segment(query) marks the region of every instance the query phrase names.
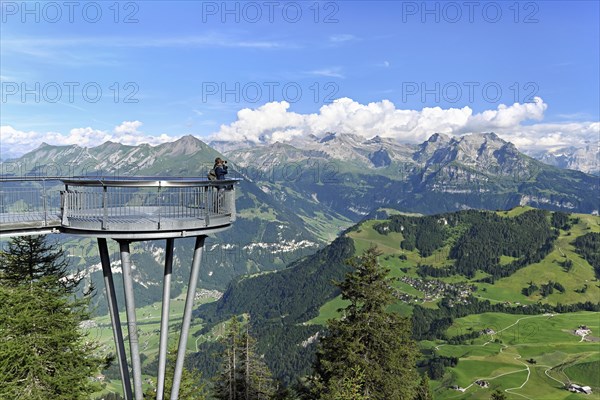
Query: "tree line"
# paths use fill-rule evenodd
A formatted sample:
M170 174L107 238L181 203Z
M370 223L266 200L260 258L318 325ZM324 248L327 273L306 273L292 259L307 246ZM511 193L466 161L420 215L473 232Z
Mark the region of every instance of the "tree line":
M401 215L391 216L389 220L375 225L374 229L381 234L392 232L399 232L404 236L398 247L410 251L417 249L422 257L428 257L448 243L453 243L448 258L454 260L452 264L442 268L436 268L430 265L419 265L418 272L421 276L444 277L459 274L473 279L477 271L483 271L491 275L485 280L492 283L496 279L509 276L519 269L543 259L553 248L554 242L558 236L558 229L565 229L570 226L571 221L567 213L551 213L543 210L530 210L511 218L502 217L493 212L477 211L464 211L424 217L412 217ZM501 256L508 256L516 259L508 263L501 265Z
M593 267L595 272L596 278L600 279L600 233L591 232L584 235L580 236L575 239L574 244L578 253Z
M426 308L419 305L414 305L412 317L413 337L417 340L452 340L447 334L447 329L453 324L455 319L474 314L479 314L493 312L522 315L536 315L546 313L562 313L582 311L600 311L600 303L587 302L570 304L563 304L559 303L554 306L547 304L538 303L526 305L513 306L509 304L501 303L492 303L488 300L481 300L471 296L466 304L458 303L451 303L445 297L439 304L439 309L434 309Z

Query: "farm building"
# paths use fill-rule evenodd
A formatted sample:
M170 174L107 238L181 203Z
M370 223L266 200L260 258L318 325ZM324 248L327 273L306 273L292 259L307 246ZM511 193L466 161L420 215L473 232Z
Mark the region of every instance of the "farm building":
M571 384L568 386L568 390L575 393L583 393L588 395L593 393L591 387L587 386L582 386L575 384Z

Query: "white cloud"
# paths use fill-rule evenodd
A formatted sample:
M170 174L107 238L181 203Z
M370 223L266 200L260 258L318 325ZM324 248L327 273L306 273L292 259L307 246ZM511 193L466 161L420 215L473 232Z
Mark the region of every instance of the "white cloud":
M517 147L528 150L543 150L554 151L568 146L583 147L588 144L600 145L600 122L572 122L570 123L556 123L538 124L527 126L522 126L518 129L513 131L506 130L500 131L503 138L514 143Z
M125 121L121 124L117 126L114 128L114 132L118 135L138 135L142 133L137 129L143 125L142 122L135 120L137 121Z
M321 76L344 79L345 77L341 72L341 68L339 67L333 67L329 68L326 68L310 71L310 74L320 76Z
M22 154L38 146L40 141L37 133L33 131L26 132L17 130L10 126L0 126L0 154L4 159L5 155L18 154Z
M354 35L350 34L336 34L338 35L333 35L329 37L329 41L333 43L341 43L355 40L357 39Z
M222 125L219 131L213 135L212 139L260 143L285 142L297 137L313 134L319 136L327 132L352 133L368 138L378 135L398 140L402 142L417 143L425 140L435 132L457 135L469 133L495 132L524 150L539 148L551 149L568 145L580 146L590 142L597 143L600 133L599 122L581 122L546 124L541 123L525 124L529 121L538 121L542 119L547 106L541 98L536 98L534 103L501 105L494 109L475 114L470 107L444 109L437 107L414 110L398 109L389 99L367 104L361 104L349 98L341 98L330 104L322 106L317 114L299 114L289 110L290 104L284 101L267 103L255 109L243 109L238 112L236 121L227 125Z
M511 106L507 106L503 104L499 105L497 110L487 110L474 116L469 122L465 129L472 131L491 130L510 128L517 126L523 121L528 120L541 120L547 107L541 98L536 97L534 102L525 104L515 103Z
M535 103L503 105L494 110L488 110L475 114L470 107L444 109L436 107L419 110L399 109L388 99L367 104L361 104L349 98L341 98L330 104L322 106L317 113L301 114L289 110L290 104L284 101L267 103L255 109L246 108L238 111L236 122L221 125L219 130L210 139L232 141L247 141L258 143L284 142L311 134L321 136L328 132L353 133L369 139L376 135L392 138L401 142L420 143L436 132L457 135L492 131L514 144L522 150L554 150L568 146L582 147L589 143L597 145L600 141L600 122L540 123L548 106L538 97ZM19 156L36 148L43 142L55 145L76 145L94 147L109 140L129 145L138 145L144 143L155 145L176 140L178 136L163 134L156 136L147 135L141 129L143 122L135 120L122 122L111 130L100 130L89 127L73 128L67 134L51 132L21 131L9 125L0 126L0 155L3 159Z
M163 134L156 136L149 136L139 130L143 123L139 121L124 121L114 128L112 132L94 129L90 127L75 128L70 130L68 134L64 134L56 132L50 132L20 131L9 125L0 126L0 155L3 159L17 157L35 149L43 142L53 145L78 145L84 147L92 147L97 146L107 141L113 141L128 145L138 145L144 143L155 145L176 140L179 138Z

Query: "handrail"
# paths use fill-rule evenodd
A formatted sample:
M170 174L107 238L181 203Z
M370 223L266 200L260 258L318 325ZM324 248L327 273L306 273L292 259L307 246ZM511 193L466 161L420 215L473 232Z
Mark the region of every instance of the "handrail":
M241 179L231 179L214 181L203 178L196 178L146 177L116 178L109 177L105 178L67 178L60 180L67 185L90 186L129 187L178 187L201 186L223 186L236 184Z
M186 232L230 225L235 219L235 185L241 179L232 179L215 181L199 178L148 177L106 178L71 177L67 178L12 178L0 177L0 183L34 183L28 186L10 185L5 191L3 185L0 189L0 235L9 235L20 227L33 232L44 227L55 227L62 231L91 235L100 232L106 237L111 232ZM64 189L59 190L60 185L47 185L46 181L61 181Z

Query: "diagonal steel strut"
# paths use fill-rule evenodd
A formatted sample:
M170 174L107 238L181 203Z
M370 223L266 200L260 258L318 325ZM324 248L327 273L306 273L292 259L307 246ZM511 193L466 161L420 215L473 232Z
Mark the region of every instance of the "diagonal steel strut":
M116 297L112 272L110 265L110 261L106 239L104 238L98 238L98 244L103 273L109 312L111 319L115 344L125 399L126 400L132 400L133 398L131 385L126 355L125 351L124 342Z

